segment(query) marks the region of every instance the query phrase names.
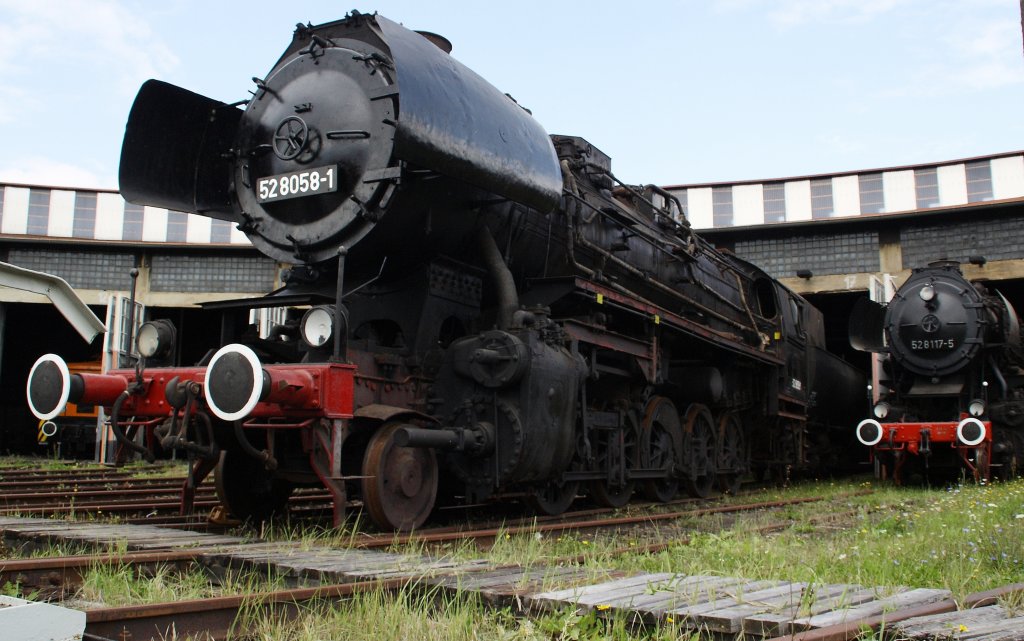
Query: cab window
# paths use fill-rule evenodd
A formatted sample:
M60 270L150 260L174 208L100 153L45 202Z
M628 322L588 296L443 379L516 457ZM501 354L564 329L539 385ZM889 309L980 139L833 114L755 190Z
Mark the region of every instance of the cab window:
M764 318L770 320L776 317L778 310L776 300L775 288L772 282L767 279L758 279L754 285L754 291L757 303L759 314Z
M790 306L790 334L794 336L804 337L806 333L805 324L803 318L803 305L798 302L796 298L790 298L789 302Z

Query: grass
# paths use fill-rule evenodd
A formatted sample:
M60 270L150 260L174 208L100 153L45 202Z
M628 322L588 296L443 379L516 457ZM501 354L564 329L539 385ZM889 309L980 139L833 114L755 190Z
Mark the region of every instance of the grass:
M0 560L13 559L47 558L67 556L74 556L96 554L95 548L87 544L73 541L47 541L40 544L34 541L24 541L25 544L11 548L0 539ZM123 553L125 548L121 547L110 551L114 553Z
M179 572L170 566L160 565L150 574L140 576L132 566L121 564L95 566L87 571L74 598L76 602L85 602L91 605L98 604L109 607L196 599L214 596L216 592L203 572Z
M1023 580L1024 568L1024 481L983 486L969 485L938 489L879 486L870 483L809 483L728 500L737 503L778 500L820 494L829 497L828 502L793 505L771 511L736 515L711 515L615 536L533 533L500 535L486 557L494 562L539 567L565 557L587 554L592 577L599 581L608 569L636 572L671 572L828 583L854 583L875 587L898 586L946 588L960 600L967 594ZM258 638L303 641L325 638L555 639L559 641L602 639L690 639L694 636L667 620L655 627L639 628L623 619L569 609L526 619L512 616L508 610L485 610L471 597L457 599L404 592L398 596L372 593L323 611L309 612L288 626L263 620ZM645 542L685 538L690 540L658 553L643 552ZM1024 595L1018 594L1000 600L1005 607L1018 611L1024 608ZM480 557L480 551L465 547L449 550L454 556ZM770 524L781 529L769 535L756 531ZM395 551L421 552L415 545Z
M35 470L56 472L67 471L83 471L93 469L115 469L108 466L99 464L92 461L76 460L70 460L57 457L55 453L48 453L35 456L21 456L5 455L0 458L0 478L4 471L21 470ZM136 478L156 478L181 476L187 474L187 461L183 459L176 460L161 460L154 464L147 463L141 460L131 461L116 469L131 472Z
M791 505L774 511L694 517L612 537L582 533L553 535L538 533L499 537L487 558L497 561L534 565L586 554L589 566L635 572L669 572L826 583L856 583L867 586L948 588L958 597L1023 580L1024 571L1024 479L1009 483L937 489L879 486L868 483L805 483L791 489L732 499L735 503L791 498L819 493L833 497L826 502ZM668 550L652 553L643 552L646 542L670 542ZM779 530L768 534L759 530L770 524ZM869 494L855 495L855 491L873 489Z
M331 605L320 603L306 608L295 621L263 617L249 620L246 627L258 631L250 637L261 641L319 641L323 639L343 639L355 641L405 641L409 639L428 641L473 641L485 639L503 641L587 641L612 638L685 639L690 638L675 625L667 624L640 631L632 629L626 621L603 618L591 613L584 614L571 609L529 618L517 617L508 609L488 609L473 595L451 595L429 590L410 588L393 594L378 591L360 594L349 600Z
M870 481L812 482L722 500L727 505L825 495L827 500L753 512L699 515L608 533L501 533L486 553L465 541L437 549L415 542L388 548L393 552L473 559L484 557L496 564L516 564L531 568L553 567L568 558L586 555L586 570L595 583L612 571L702 574L815 583L854 583L871 587L898 586L946 588L959 600L968 594L1024 580L1024 480L980 486L972 484L935 489L878 485ZM664 621L656 627L636 628L624 619L571 609L525 618L484 606L475 595L442 593L421 587L394 592L375 591L329 605L321 603L303 608L297 620L286 622L267 617L259 619L254 638L296 641L331 638L362 639L554 639L558 640L690 638L676 623ZM140 578L130 568L113 566L90 571L80 597L112 605L174 600L280 588L273 578L256 574L228 577L222 585L211 586L204 571L178 573L166 568ZM301 549L324 547L346 548L359 540L358 523L339 530L286 524L269 526L253 534L265 539L298 541ZM1024 612L1024 594L1001 599L1006 608ZM32 554L42 556L82 552L58 546ZM668 549L649 553L647 544L668 542ZM660 510L682 511L687 508L673 505Z
M256 571L229 573L214 582L202 568L183 571L168 565L158 565L150 573L140 574L136 568L126 564L96 565L87 571L75 596L75 600L112 607L117 606L170 602L206 598L223 595L254 593L284 589L283 581L270 575Z
M59 471L78 468L85 466L92 466L92 463L70 461L58 457L54 451L38 456L20 456L6 455L0 458L0 475L4 471L19 470Z
M808 516L815 508L810 505L800 508L790 528L773 535L756 534L743 527L694 535L692 543L641 559L609 559L629 569L699 573L831 583L857 583L867 586L901 586L947 588L957 597L1022 580L1024 570L1024 481L1003 484L936 490L917 488L881 488L871 495L850 498L837 508L854 512L841 527L822 528L808 523Z

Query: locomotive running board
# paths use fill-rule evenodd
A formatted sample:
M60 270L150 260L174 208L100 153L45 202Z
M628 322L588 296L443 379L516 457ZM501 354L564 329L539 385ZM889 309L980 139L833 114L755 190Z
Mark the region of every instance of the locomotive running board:
M644 300L624 294L581 277L533 279L531 289L523 298L523 303L529 305L538 302L538 297L550 300L550 296L544 297L542 293L550 295L557 288L564 289L566 294L573 292L589 296L601 303L624 308L631 312L651 319L654 323L666 326L672 330L681 332L726 350L746 356L763 363L776 366L783 365L784 361L773 353L760 350L741 342L736 335L717 332Z

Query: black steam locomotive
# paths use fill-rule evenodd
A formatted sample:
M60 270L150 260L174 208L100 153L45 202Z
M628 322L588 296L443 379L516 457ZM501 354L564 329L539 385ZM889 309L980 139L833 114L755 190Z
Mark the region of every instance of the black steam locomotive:
M860 404L863 377L825 350L820 312L753 265L715 249L690 229L677 198L656 187L623 185L612 176L610 158L580 137L548 136L528 112L422 35L381 17L354 13L339 22L296 28L294 40L242 109L151 80L139 92L127 126L121 161L121 191L127 200L235 221L262 253L293 266L283 288L259 300L221 303L219 308L298 306L306 311L268 338L242 333L195 367L160 362L175 332L165 321L146 323L138 334L139 366L96 376L69 376L56 356L43 357L31 373L29 401L44 416L71 397L109 405L115 434L140 425L196 457L193 482L215 469L221 499L237 517L263 517L280 507L296 485L322 485L332 492L337 522L353 498L382 529L418 528L438 503L472 503L516 496L549 514L563 512L581 491L602 505L623 505L638 490L655 500L670 500L681 489L702 497L717 484L730 491L751 471L786 473L837 460L833 436Z
M855 430L859 442L871 448L877 475L900 482L911 472L920 472L929 477L948 476L950 471L965 470L977 479L1016 477L1024 454L1024 359L1020 324L1015 310L1001 293L990 291L982 282L965 280L958 263L946 261L915 269L884 309L866 300L859 303L859 311L851 317L851 342L855 348L883 354L883 390L872 409L873 417L862 420Z

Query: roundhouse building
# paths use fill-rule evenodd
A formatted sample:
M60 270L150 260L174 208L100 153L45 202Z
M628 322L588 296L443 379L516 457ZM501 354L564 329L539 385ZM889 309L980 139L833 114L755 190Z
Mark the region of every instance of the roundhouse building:
M867 356L848 349L846 321L854 301L867 293L873 300L886 301L913 269L943 259L964 263L965 276L989 280L1020 310L1024 309L1024 152L1018 151L940 163L758 181L674 186L666 188L680 199L691 223L720 248L725 248L760 266L825 311L830 347L866 364Z
M967 277L988 279L1020 309L1024 309L1024 151L923 165L766 180L672 186L667 189L679 198L692 225L717 245L755 263L806 296L826 313L830 347L867 367L869 356L848 350L845 323L855 299L866 294L885 301L914 267L945 259L964 262ZM259 254L232 224L201 216L126 203L115 191L0 183L0 261L62 276L107 324L108 333L87 346L43 296L0 286L0 451L38 452L55 446L39 442L39 427L25 406L24 385L30 365L44 352L59 352L69 361L103 367L127 362L130 316L136 325L144 319L169 318L178 329L178 362L197 362L228 330L223 313L201 309L200 303L266 294L280 284L282 265ZM283 317L284 309L256 311L241 322L257 324L265 335ZM95 430L95 408L82 408L80 422ZM108 444L102 437L91 454L110 459ZM137 303L133 315L128 309L133 284Z
M263 295L279 284L279 264L261 255L232 224L196 215L126 203L116 191L73 189L32 185L0 184L0 261L65 278L108 328L107 334L87 346L44 296L0 286L0 451L30 452L53 448L53 444L40 444L39 422L26 411L25 388L27 373L37 357L48 352L60 353L69 363L96 364L103 368L127 363L131 291L134 283L136 294L135 325L156 318L169 318L178 329L177 357L181 363L201 360L208 345L216 344L222 333L223 314L200 309L202 302ZM264 334L279 320L283 310L261 310L248 320L260 325ZM62 430L70 422L96 424L96 408L87 408L77 420L56 421ZM110 457L102 442L90 455Z

